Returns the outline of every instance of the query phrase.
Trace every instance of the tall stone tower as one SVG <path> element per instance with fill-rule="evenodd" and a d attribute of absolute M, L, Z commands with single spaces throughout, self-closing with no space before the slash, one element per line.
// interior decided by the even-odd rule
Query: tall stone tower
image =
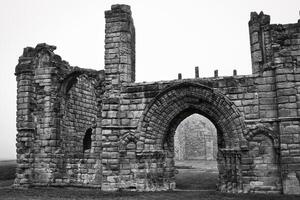
<path fill-rule="evenodd" d="M 106 25 L 105 28 L 105 72 L 107 84 L 114 88 L 118 87 L 121 83 L 130 83 L 135 81 L 135 30 L 131 13 L 130 6 L 126 5 L 113 5 L 110 10 L 105 12 Z"/>
<path fill-rule="evenodd" d="M 124 119 L 128 117 L 128 113 L 122 105 L 126 100 L 121 98 L 121 90 L 124 85 L 132 83 L 135 81 L 135 30 L 131 14 L 130 5 L 111 5 L 111 9 L 105 12 L 106 25 L 105 30 L 105 91 L 102 103 L 102 121 L 101 125 L 102 131 L 102 143 L 103 141 L 102 157 L 106 163 L 102 166 L 103 172 L 103 176 L 102 189 L 107 190 L 115 190 L 116 180 L 114 180 L 115 174 L 118 174 L 120 169 L 120 160 L 116 159 L 120 157 L 120 153 L 117 151 L 119 147 L 118 139 L 124 132 L 121 127 L 130 127 L 134 120 Z"/>

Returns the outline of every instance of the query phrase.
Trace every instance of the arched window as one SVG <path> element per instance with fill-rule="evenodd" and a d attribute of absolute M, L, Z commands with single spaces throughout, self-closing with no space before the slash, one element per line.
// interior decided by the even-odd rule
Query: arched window
<path fill-rule="evenodd" d="M 83 139 L 83 151 L 85 151 L 89 149 L 91 149 L 91 142 L 92 142 L 91 138 L 92 132 L 92 128 L 90 128 L 86 130 L 85 135 Z"/>

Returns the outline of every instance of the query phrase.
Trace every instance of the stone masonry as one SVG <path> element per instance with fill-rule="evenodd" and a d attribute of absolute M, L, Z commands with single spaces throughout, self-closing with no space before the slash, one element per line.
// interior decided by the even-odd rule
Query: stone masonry
<path fill-rule="evenodd" d="M 252 62 L 252 74 L 220 77 L 215 72 L 215 77 L 201 78 L 196 74 L 196 78 L 146 83 L 135 83 L 135 31 L 129 5 L 113 5 L 110 10 L 105 12 L 105 69 L 99 71 L 73 67 L 54 53 L 56 47 L 45 44 L 38 44 L 35 48 L 26 47 L 15 70 L 17 82 L 17 174 L 14 185 L 21 188 L 33 186 L 71 186 L 94 187 L 106 191 L 128 190 L 145 191 L 171 190 L 175 188 L 174 145 L 174 134 L 179 123 L 191 114 L 200 114 L 208 118 L 216 127 L 218 151 L 217 156 L 219 175 L 218 190 L 233 193 L 240 192 L 300 194 L 300 31 L 300 22 L 292 24 L 270 24 L 270 16 L 253 12 L 249 22 L 250 42 Z"/>
<path fill-rule="evenodd" d="M 216 160 L 218 148 L 217 147 L 217 133 L 215 128 L 213 124 L 206 118 L 198 114 L 193 114 L 182 121 L 178 126 L 175 133 L 174 138 L 174 153 L 175 153 L 174 157 L 175 161 L 178 160 Z"/>

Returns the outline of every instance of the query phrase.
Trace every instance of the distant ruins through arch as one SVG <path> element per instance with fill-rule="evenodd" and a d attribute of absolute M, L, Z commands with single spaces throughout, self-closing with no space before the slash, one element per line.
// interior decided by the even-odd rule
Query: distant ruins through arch
<path fill-rule="evenodd" d="M 14 183 L 15 187 L 45 186 L 77 186 L 98 188 L 104 191 L 130 190 L 147 191 L 171 190 L 176 188 L 174 177 L 174 136 L 176 128 L 181 121 L 192 114 L 198 113 L 208 118 L 217 127 L 218 147 L 217 159 L 219 173 L 218 190 L 233 193 L 273 193 L 300 194 L 300 42 L 300 22 L 286 25 L 270 24 L 270 17 L 262 13 L 251 13 L 249 24 L 252 70 L 252 75 L 237 75 L 235 71 L 233 76 L 221 77 L 215 71 L 215 77 L 200 78 L 196 70 L 195 79 L 182 79 L 147 83 L 135 83 L 135 31 L 130 7 L 126 5 L 114 5 L 105 14 L 106 23 L 105 30 L 105 68 L 99 71 L 81 68 L 71 66 L 54 53 L 55 46 L 39 43 L 35 48 L 26 47 L 15 70 L 18 85 L 17 104 L 17 175 Z"/>
<path fill-rule="evenodd" d="M 217 146 L 217 131 L 215 127 L 211 121 L 205 117 L 201 115 L 197 114 L 192 114 L 186 118 L 177 126 L 174 137 L 174 157 L 175 161 L 196 160 L 201 160 L 205 161 L 216 160 L 217 156 L 218 147 Z"/>

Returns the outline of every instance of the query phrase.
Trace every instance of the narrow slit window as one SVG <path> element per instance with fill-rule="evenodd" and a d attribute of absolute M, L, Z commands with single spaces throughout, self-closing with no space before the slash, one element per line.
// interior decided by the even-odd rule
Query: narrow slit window
<path fill-rule="evenodd" d="M 90 128 L 86 131 L 83 141 L 83 151 L 85 151 L 89 149 L 91 149 L 91 145 L 92 139 L 91 141 L 92 129 Z"/>

